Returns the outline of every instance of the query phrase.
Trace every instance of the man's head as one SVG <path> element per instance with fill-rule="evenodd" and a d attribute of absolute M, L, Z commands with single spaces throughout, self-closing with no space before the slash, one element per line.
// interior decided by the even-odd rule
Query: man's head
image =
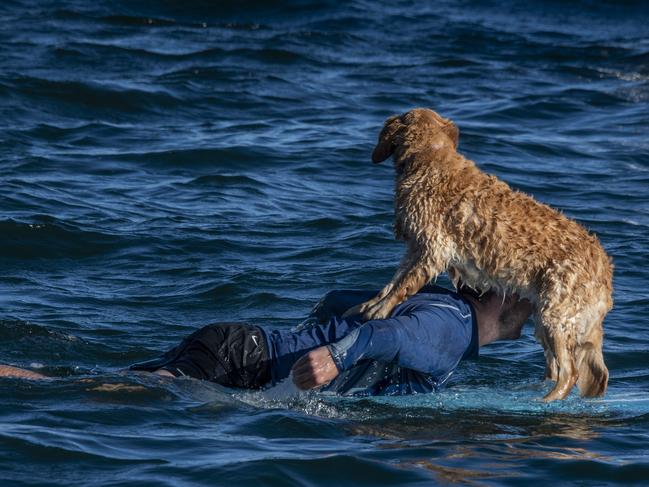
<path fill-rule="evenodd" d="M 520 338 L 522 328 L 532 311 L 532 304 L 526 299 L 522 299 L 516 294 L 504 297 L 490 290 L 477 299 L 473 294 L 463 293 L 464 297 L 473 303 L 479 330 L 480 346 L 499 340 L 514 340 Z"/>
<path fill-rule="evenodd" d="M 500 340 L 514 340 L 520 338 L 523 325 L 530 315 L 532 311 L 531 303 L 526 299 L 522 299 L 517 295 L 505 297 L 498 320 Z M 503 299 L 499 296 L 495 294 L 496 301 Z"/>

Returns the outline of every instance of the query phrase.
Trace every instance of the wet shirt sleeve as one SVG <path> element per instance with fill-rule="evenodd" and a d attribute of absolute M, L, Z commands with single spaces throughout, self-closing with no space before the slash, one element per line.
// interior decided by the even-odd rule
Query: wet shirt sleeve
<path fill-rule="evenodd" d="M 362 360 L 370 359 L 382 362 L 392 362 L 406 368 L 435 376 L 441 376 L 454 369 L 465 354 L 472 343 L 473 328 L 471 315 L 460 308 L 441 303 L 442 304 L 420 304 L 406 308 L 398 315 L 388 319 L 369 321 L 355 329 L 339 341 L 331 343 L 328 347 L 340 372 L 347 370 Z"/>
<path fill-rule="evenodd" d="M 273 330 L 265 332 L 271 363 L 271 383 L 276 384 L 288 376 L 295 362 L 303 355 L 314 349 L 337 341 L 362 324 L 358 321 L 349 319 L 339 319 L 333 316 L 326 325 L 314 324 L 305 326 L 297 330 Z"/>

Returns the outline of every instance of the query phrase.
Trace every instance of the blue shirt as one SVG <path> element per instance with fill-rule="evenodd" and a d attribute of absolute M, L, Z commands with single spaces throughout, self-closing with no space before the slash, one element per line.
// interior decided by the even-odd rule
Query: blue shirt
<path fill-rule="evenodd" d="M 295 330 L 274 330 L 266 333 L 271 363 L 272 384 L 277 383 L 288 376 L 293 365 L 301 356 L 320 346 L 327 346 L 340 373 L 324 390 L 346 395 L 396 395 L 433 392 L 439 389 L 448 380 L 460 361 L 478 354 L 478 332 L 473 309 L 469 302 L 456 293 L 437 287 L 428 287 L 395 308 L 388 319 L 363 322 L 360 315 L 343 319 L 339 316 L 350 307 L 374 296 L 373 292 L 337 291 L 328 294 L 314 310 L 307 325 Z"/>

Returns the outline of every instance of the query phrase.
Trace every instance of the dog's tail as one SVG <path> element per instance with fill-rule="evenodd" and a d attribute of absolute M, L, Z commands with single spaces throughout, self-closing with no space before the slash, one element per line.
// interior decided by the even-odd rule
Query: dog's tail
<path fill-rule="evenodd" d="M 582 397 L 593 397 L 602 396 L 606 391 L 608 381 L 609 373 L 604 361 L 601 346 L 598 347 L 591 343 L 585 343 L 578 348 L 577 354 L 578 379 L 577 383 Z"/>

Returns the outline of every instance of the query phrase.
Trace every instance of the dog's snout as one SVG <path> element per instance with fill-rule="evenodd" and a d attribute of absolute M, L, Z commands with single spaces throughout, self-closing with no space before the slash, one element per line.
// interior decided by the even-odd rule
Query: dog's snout
<path fill-rule="evenodd" d="M 399 129 L 403 126 L 399 116 L 393 116 L 387 119 L 379 136 L 379 139 L 372 153 L 372 161 L 376 164 L 384 161 L 390 157 L 394 152 L 396 148 L 396 143 L 395 138 Z"/>
<path fill-rule="evenodd" d="M 376 146 L 372 153 L 371 159 L 374 164 L 378 164 L 386 160 L 394 152 L 395 148 L 394 144 L 390 143 L 385 145 L 385 147 L 380 144 Z"/>

